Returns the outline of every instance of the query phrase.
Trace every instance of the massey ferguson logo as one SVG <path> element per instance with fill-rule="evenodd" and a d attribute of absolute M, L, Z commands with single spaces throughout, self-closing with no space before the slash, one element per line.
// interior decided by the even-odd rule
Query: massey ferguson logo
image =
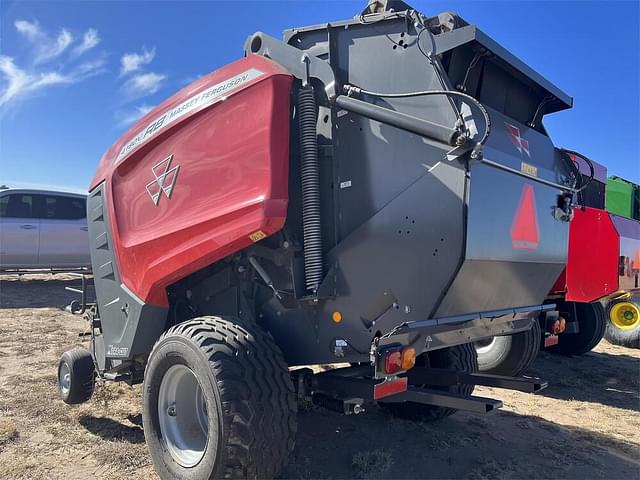
<path fill-rule="evenodd" d="M 524 152 L 530 159 L 529 142 L 521 137 L 520 130 L 519 128 L 513 125 L 504 122 L 510 135 L 510 139 L 513 144 L 521 155 Z"/>
<path fill-rule="evenodd" d="M 176 165 L 172 169 L 171 164 L 173 159 L 173 155 L 169 155 L 169 156 L 151 168 L 155 179 L 146 185 L 146 189 L 152 200 L 156 206 L 158 205 L 162 194 L 166 195 L 167 199 L 171 198 L 172 192 L 175 185 L 180 166 Z"/>

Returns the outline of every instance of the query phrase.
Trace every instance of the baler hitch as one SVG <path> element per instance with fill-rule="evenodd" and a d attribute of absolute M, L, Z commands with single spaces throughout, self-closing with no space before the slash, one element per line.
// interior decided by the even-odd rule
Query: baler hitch
<path fill-rule="evenodd" d="M 416 367 L 402 375 L 383 379 L 373 379 L 373 368 L 369 365 L 362 365 L 331 370 L 315 374 L 308 368 L 297 370 L 292 373 L 299 398 L 308 398 L 315 404 L 343 414 L 357 414 L 364 411 L 363 404 L 369 402 L 399 403 L 410 402 L 486 414 L 503 406 L 500 400 L 470 395 L 464 395 L 438 389 L 442 387 L 460 385 L 477 385 L 516 390 L 529 393 L 537 393 L 548 386 L 547 382 L 535 377 L 514 377 L 463 372 L 434 368 Z"/>

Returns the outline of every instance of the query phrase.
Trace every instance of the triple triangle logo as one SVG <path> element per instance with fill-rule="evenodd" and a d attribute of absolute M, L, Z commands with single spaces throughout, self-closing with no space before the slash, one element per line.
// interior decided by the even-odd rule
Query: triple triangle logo
<path fill-rule="evenodd" d="M 155 179 L 146 185 L 146 189 L 152 200 L 156 206 L 159 204 L 160 198 L 164 192 L 167 199 L 171 198 L 172 192 L 176 182 L 178 173 L 180 166 L 177 165 L 171 169 L 171 164 L 173 159 L 173 155 L 170 155 L 151 168 Z"/>
<path fill-rule="evenodd" d="M 509 133 L 511 142 L 519 152 L 521 154 L 525 153 L 527 157 L 531 157 L 529 146 L 529 142 L 521 136 L 520 129 L 517 127 L 506 122 L 505 124 Z"/>

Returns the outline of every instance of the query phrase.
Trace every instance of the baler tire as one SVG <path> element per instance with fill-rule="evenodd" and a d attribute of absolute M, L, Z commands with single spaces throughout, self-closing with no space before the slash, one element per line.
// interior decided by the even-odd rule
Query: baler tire
<path fill-rule="evenodd" d="M 550 352 L 563 355 L 574 356 L 582 355 L 590 351 L 601 341 L 604 336 L 608 321 L 604 308 L 601 303 L 597 302 L 589 303 L 583 303 L 575 302 L 577 318 L 579 325 L 579 332 L 574 334 L 560 334 L 558 338 L 559 343 L 546 349 Z"/>
<path fill-rule="evenodd" d="M 640 324 L 636 325 L 631 329 L 623 329 L 616 326 L 611 319 L 610 314 L 611 314 L 611 310 L 616 304 L 625 302 L 629 300 L 624 300 L 620 301 L 612 302 L 607 306 L 607 318 L 605 334 L 604 336 L 607 341 L 612 344 L 629 348 L 640 349 Z"/>
<path fill-rule="evenodd" d="M 478 369 L 477 355 L 473 344 L 468 343 L 425 353 L 427 359 L 423 366 L 417 366 L 413 368 L 441 368 L 471 373 L 476 373 Z M 379 402 L 380 407 L 389 414 L 401 418 L 429 422 L 437 421 L 453 414 L 458 410 L 450 408 L 423 404 L 413 402 L 393 403 Z M 464 384 L 448 387 L 428 387 L 434 390 L 443 390 L 468 396 L 472 394 L 474 389 L 473 385 Z M 416 364 L 420 363 L 418 358 Z"/>
<path fill-rule="evenodd" d="M 518 376 L 525 372 L 534 362 L 540 349 L 542 341 L 542 335 L 540 322 L 536 319 L 531 329 L 512 335 L 495 337 L 496 341 L 489 350 L 483 350 L 475 344 L 478 356 L 478 366 L 480 372 L 489 374 L 509 376 Z"/>
<path fill-rule="evenodd" d="M 95 371 L 93 359 L 90 352 L 83 348 L 74 348 L 74 349 L 64 352 L 58 364 L 58 389 L 61 399 L 66 403 L 70 405 L 74 405 L 86 402 L 90 399 L 93 393 L 95 382 Z"/>
<path fill-rule="evenodd" d="M 235 318 L 200 317 L 176 325 L 163 334 L 153 348 L 146 366 L 143 395 L 143 421 L 145 437 L 155 470 L 162 479 L 259 478 L 273 478 L 284 465 L 295 444 L 297 402 L 287 365 L 281 352 L 271 335 L 255 324 Z M 184 438 L 173 433 L 179 428 L 180 403 L 179 389 L 161 385 L 171 368 L 187 371 L 196 379 L 195 398 L 202 398 L 204 416 L 193 412 L 199 423 L 202 437 L 206 440 L 200 458 L 192 465 L 179 463 L 181 451 L 188 452 L 191 444 L 180 451 L 180 443 L 170 444 L 172 436 L 181 440 L 192 434 L 186 426 Z M 166 417 L 160 418 L 160 403 L 167 391 L 174 392 L 175 398 L 167 410 Z M 191 426 L 197 425 L 196 420 L 186 417 Z M 167 435 L 163 435 L 161 420 L 166 426 Z M 195 411 L 201 405 L 195 400 Z"/>

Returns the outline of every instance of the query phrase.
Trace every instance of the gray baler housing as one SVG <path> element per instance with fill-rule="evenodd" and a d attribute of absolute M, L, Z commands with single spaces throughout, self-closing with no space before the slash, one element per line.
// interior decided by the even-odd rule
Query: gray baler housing
<path fill-rule="evenodd" d="M 570 186 L 570 168 L 552 143 L 541 122 L 542 115 L 571 107 L 571 99 L 472 25 L 449 13 L 428 19 L 413 11 L 400 11 L 285 31 L 284 42 L 329 65 L 335 78 L 311 78 L 320 107 L 317 124 L 319 149 L 322 232 L 325 273 L 316 301 L 301 301 L 286 308 L 275 298 L 266 299 L 259 312 L 291 363 L 331 362 L 340 357 L 363 360 L 368 356 L 373 336 L 386 334 L 407 321 L 432 326 L 433 348 L 462 342 L 443 335 L 440 345 L 436 335 L 466 321 L 477 322 L 476 336 L 493 328 L 491 318 L 505 316 L 505 312 L 539 310 L 566 261 L 568 222 L 555 214 L 560 198 Z M 454 146 L 354 113 L 344 95 L 344 84 L 371 91 L 389 93 L 460 89 L 480 100 L 491 114 L 491 132 L 480 159 L 471 159 L 470 153 L 446 155 Z M 381 98 L 360 94 L 357 99 L 452 129 L 456 127 L 458 107 L 477 141 L 486 127 L 480 111 L 467 101 L 442 95 L 404 98 Z M 526 184 L 534 191 L 539 240 L 535 248 L 514 249 L 511 232 Z M 286 234 L 302 240 L 299 165 L 296 143 L 292 144 L 290 204 Z M 259 34 L 262 42 L 247 41 L 246 52 L 267 55 L 286 66 L 300 61 L 269 47 L 266 36 Z M 528 148 L 516 148 L 510 127 L 517 127 Z M 504 323 L 501 331 L 528 328 L 531 324 Z M 331 321 L 333 311 L 339 311 L 344 319 L 339 325 Z M 300 275 L 300 262 L 291 269 Z M 310 72 L 322 70 L 311 63 Z"/>

